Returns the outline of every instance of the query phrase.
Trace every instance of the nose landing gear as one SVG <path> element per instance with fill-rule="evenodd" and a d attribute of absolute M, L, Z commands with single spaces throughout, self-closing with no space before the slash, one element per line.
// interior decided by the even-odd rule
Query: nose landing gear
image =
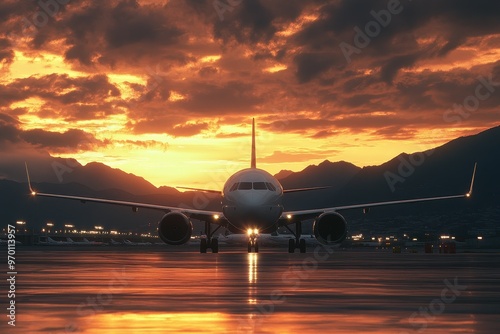
<path fill-rule="evenodd" d="M 248 229 L 247 233 L 248 235 L 248 253 L 251 253 L 253 248 L 255 253 L 258 253 L 259 251 L 259 247 L 258 243 L 257 238 L 259 232 L 258 229 Z"/>

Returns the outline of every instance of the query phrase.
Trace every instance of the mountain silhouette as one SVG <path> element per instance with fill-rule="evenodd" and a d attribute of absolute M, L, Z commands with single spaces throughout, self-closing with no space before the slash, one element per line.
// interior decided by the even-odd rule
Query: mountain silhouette
<path fill-rule="evenodd" d="M 366 218 L 357 210 L 353 213 L 345 212 L 346 217 L 368 223 L 388 221 L 390 217 L 414 216 L 419 221 L 427 221 L 431 215 L 441 214 L 443 224 L 448 224 L 450 220 L 459 220 L 469 224 L 479 220 L 498 221 L 500 213 L 500 127 L 495 127 L 475 135 L 458 138 L 432 150 L 412 153 L 403 153 L 380 165 L 360 168 L 344 161 L 336 162 L 325 161 L 316 166 L 312 165 L 299 172 L 281 173 L 284 189 L 318 186 L 332 186 L 327 189 L 308 192 L 285 194 L 284 201 L 286 210 L 321 208 L 339 205 L 414 198 L 424 196 L 434 196 L 460 194 L 468 191 L 474 163 L 478 164 L 473 196 L 471 200 L 458 200 L 374 208 Z M 83 166 L 76 161 L 51 157 L 47 154 L 41 154 L 36 157 L 27 157 L 34 186 L 38 191 L 170 205 L 220 211 L 220 198 L 194 192 L 181 192 L 169 187 L 156 187 L 142 178 L 99 163 L 91 163 Z M 33 228 L 44 226 L 48 220 L 61 224 L 69 222 L 88 227 L 100 224 L 108 227 L 134 230 L 150 225 L 152 230 L 163 213 L 144 209 L 134 215 L 129 208 L 90 203 L 83 205 L 79 202 L 44 198 L 30 198 L 25 178 L 23 158 L 0 161 L 0 208 L 2 223 L 12 223 L 19 219 L 27 220 Z M 489 217 L 480 216 L 486 212 Z"/>

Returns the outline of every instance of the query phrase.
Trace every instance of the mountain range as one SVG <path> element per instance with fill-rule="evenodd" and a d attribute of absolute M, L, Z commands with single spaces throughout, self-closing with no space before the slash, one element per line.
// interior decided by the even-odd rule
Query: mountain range
<path fill-rule="evenodd" d="M 470 224 L 479 221 L 483 223 L 500 222 L 500 125 L 475 135 L 455 139 L 439 147 L 423 152 L 403 153 L 380 165 L 360 168 L 346 161 L 332 162 L 326 160 L 318 165 L 312 165 L 299 172 L 284 170 L 276 175 L 285 189 L 318 186 L 330 186 L 330 188 L 311 192 L 294 193 L 285 195 L 284 203 L 287 210 L 326 207 L 336 205 L 466 193 L 468 189 L 474 163 L 478 163 L 473 199 L 469 201 L 449 201 L 378 208 L 362 218 L 360 212 L 345 213 L 345 217 L 364 222 L 387 222 L 396 217 L 417 217 L 420 222 L 437 215 L 443 216 L 444 224 L 460 216 L 461 211 L 467 215 Z M 149 227 L 153 228 L 163 213 L 145 210 L 133 215 L 128 208 L 97 204 L 82 204 L 77 202 L 43 198 L 29 199 L 25 178 L 24 161 L 37 168 L 30 168 L 32 181 L 39 191 L 136 201 L 214 210 L 220 210 L 220 197 L 193 192 L 181 192 L 169 187 L 156 187 L 143 178 L 99 163 L 90 163 L 84 166 L 73 159 L 55 158 L 42 153 L 25 157 L 0 152 L 0 219 L 2 223 L 12 223 L 18 220 L 26 220 L 33 227 L 45 226 L 46 222 L 51 221 L 61 225 L 70 222 L 82 227 L 89 227 L 99 224 L 109 227 L 139 231 Z M 484 217 L 483 212 L 488 212 L 488 217 Z"/>

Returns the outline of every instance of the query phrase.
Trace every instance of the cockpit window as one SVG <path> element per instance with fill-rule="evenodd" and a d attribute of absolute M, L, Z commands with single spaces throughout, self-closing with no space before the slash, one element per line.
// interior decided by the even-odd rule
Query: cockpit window
<path fill-rule="evenodd" d="M 230 189 L 231 192 L 237 190 L 235 189 L 239 189 L 238 188 L 239 183 L 234 183 Z"/>
<path fill-rule="evenodd" d="M 238 190 L 251 190 L 252 188 L 252 182 L 240 182 L 238 188 Z"/>
<path fill-rule="evenodd" d="M 253 189 L 256 190 L 267 190 L 266 183 L 264 182 L 253 182 Z"/>
<path fill-rule="evenodd" d="M 276 191 L 276 190 L 275 186 L 271 183 L 267 182 L 266 184 L 268 189 L 272 191 Z"/>

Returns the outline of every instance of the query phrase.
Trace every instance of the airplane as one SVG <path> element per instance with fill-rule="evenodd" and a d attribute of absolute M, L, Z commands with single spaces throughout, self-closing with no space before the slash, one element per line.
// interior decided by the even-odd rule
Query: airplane
<path fill-rule="evenodd" d="M 446 196 L 420 198 L 329 207 L 325 208 L 293 211 L 285 211 L 282 203 L 283 195 L 287 193 L 324 189 L 329 187 L 316 187 L 292 189 L 284 189 L 278 180 L 272 175 L 266 171 L 256 167 L 255 126 L 255 118 L 252 122 L 251 164 L 249 168 L 243 169 L 230 176 L 221 190 L 190 188 L 183 188 L 198 191 L 221 194 L 222 200 L 222 206 L 220 211 L 211 211 L 106 199 L 44 193 L 33 190 L 31 183 L 27 164 L 25 164 L 29 189 L 32 196 L 48 197 L 99 203 L 118 205 L 129 207 L 135 212 L 140 208 L 157 210 L 166 212 L 158 224 L 157 231 L 160 238 L 164 243 L 172 245 L 181 245 L 190 241 L 193 230 L 192 219 L 205 222 L 205 236 L 200 239 L 200 253 L 206 253 L 209 248 L 214 253 L 218 253 L 219 247 L 218 238 L 213 236 L 222 226 L 235 234 L 247 234 L 247 244 L 248 252 L 258 252 L 258 235 L 262 233 L 272 233 L 282 226 L 288 229 L 293 236 L 288 243 L 288 252 L 293 254 L 297 248 L 302 253 L 306 253 L 306 241 L 302 236 L 302 221 L 314 219 L 313 228 L 313 234 L 319 243 L 326 245 L 337 245 L 345 240 L 347 232 L 347 220 L 338 212 L 351 209 L 361 209 L 366 213 L 371 207 L 471 197 L 477 165 L 475 163 L 468 193 Z M 294 224 L 295 231 L 289 227 Z M 212 225 L 216 226 L 213 230 Z"/>

